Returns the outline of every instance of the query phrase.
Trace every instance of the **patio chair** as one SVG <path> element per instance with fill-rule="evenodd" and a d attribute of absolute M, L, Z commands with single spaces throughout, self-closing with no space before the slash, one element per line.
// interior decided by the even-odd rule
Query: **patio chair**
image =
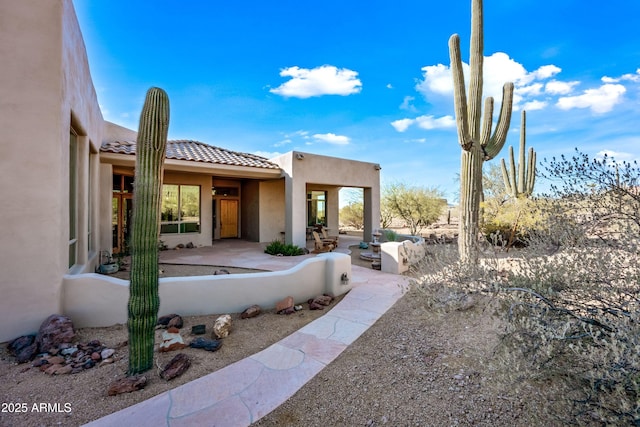
<path fill-rule="evenodd" d="M 339 236 L 329 236 L 325 228 L 321 228 L 323 229 L 321 231 L 323 236 L 323 240 L 332 241 L 332 242 L 336 248 L 338 244 L 338 242 Z"/>
<path fill-rule="evenodd" d="M 335 247 L 335 246 L 332 241 L 323 239 L 320 238 L 319 234 L 315 231 L 312 232 L 314 238 L 315 244 L 315 250 L 321 252 L 328 252 L 332 251 Z"/>

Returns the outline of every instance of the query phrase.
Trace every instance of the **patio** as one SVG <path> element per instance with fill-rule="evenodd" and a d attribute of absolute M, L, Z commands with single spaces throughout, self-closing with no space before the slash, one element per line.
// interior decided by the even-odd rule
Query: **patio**
<path fill-rule="evenodd" d="M 268 255 L 264 251 L 268 243 L 249 242 L 245 240 L 235 239 L 222 239 L 214 241 L 212 246 L 188 249 L 172 249 L 160 252 L 160 263 L 196 265 L 207 265 L 225 267 L 235 267 L 271 271 L 287 270 L 307 259 L 315 257 L 317 253 L 310 253 L 315 249 L 313 240 L 307 241 L 307 248 L 310 254 L 292 257 Z M 340 235 L 338 246 L 333 252 L 350 254 L 349 246 L 358 245 L 363 237 L 356 235 Z M 352 262 L 352 266 L 362 266 L 363 264 Z"/>

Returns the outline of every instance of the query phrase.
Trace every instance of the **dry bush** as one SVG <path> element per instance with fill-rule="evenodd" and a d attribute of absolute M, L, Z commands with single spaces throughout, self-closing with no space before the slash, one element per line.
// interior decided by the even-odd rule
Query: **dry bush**
<path fill-rule="evenodd" d="M 562 422 L 583 425 L 640 425 L 640 328 L 638 315 L 640 307 L 639 290 L 639 249 L 640 200 L 637 193 L 639 171 L 636 165 L 615 163 L 608 159 L 594 160 L 580 154 L 570 159 L 553 160 L 547 164 L 547 173 L 561 183 L 546 200 L 545 207 L 549 224 L 530 238 L 529 245 L 516 268 L 509 273 L 508 284 L 501 289 L 504 299 L 504 314 L 509 322 L 499 360 L 513 370 L 513 377 L 558 382 L 565 386 L 566 394 L 558 397 L 567 405 L 549 408 Z M 571 409 L 568 413 L 560 413 L 559 407 Z"/>
<path fill-rule="evenodd" d="M 506 259 L 498 252 L 494 255 L 487 249 L 480 265 L 465 270 L 458 262 L 455 247 L 431 246 L 417 273 L 417 284 L 429 308 L 458 309 L 468 303 L 468 297 L 478 293 L 492 294 L 496 313 L 504 319 L 506 325 L 494 362 L 507 376 L 502 379 L 510 383 L 515 392 L 521 384 L 536 384 L 546 390 L 553 389 L 556 397 L 539 410 L 562 424 L 587 425 L 640 425 L 640 204 L 640 169 L 636 164 L 618 163 L 609 159 L 591 159 L 579 153 L 571 159 L 552 160 L 546 164 L 547 177 L 553 179 L 552 192 L 536 203 L 545 222 L 529 236 L 527 247 Z"/>

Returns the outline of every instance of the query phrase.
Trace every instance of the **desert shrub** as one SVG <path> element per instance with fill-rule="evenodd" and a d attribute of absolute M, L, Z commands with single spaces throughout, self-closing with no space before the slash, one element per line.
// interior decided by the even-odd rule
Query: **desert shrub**
<path fill-rule="evenodd" d="M 639 287 L 640 283 L 639 254 L 640 197 L 636 191 L 640 171 L 636 165 L 615 162 L 608 159 L 591 159 L 579 153 L 571 159 L 563 158 L 546 163 L 547 176 L 553 179 L 552 193 L 546 198 L 547 225 L 529 237 L 529 247 L 516 268 L 510 271 L 505 285 L 500 288 L 507 327 L 503 338 L 499 361 L 512 369 L 514 381 L 524 378 L 545 382 L 550 380 L 563 385 L 566 392 L 561 398 L 571 410 L 563 414 L 552 408 L 555 416 L 565 423 L 615 425 L 640 425 L 640 328 L 638 314 L 640 310 Z"/>
<path fill-rule="evenodd" d="M 429 252 L 416 271 L 416 283 L 428 309 L 458 310 L 465 307 L 478 294 L 492 295 L 491 308 L 502 319 L 504 326 L 492 366 L 508 376 L 502 378 L 515 391 L 532 385 L 553 393 L 553 398 L 540 408 L 541 419 L 554 420 L 557 425 L 640 425 L 640 172 L 637 164 L 617 163 L 608 158 L 594 159 L 579 153 L 573 157 L 556 159 L 543 163 L 547 178 L 551 180 L 551 192 L 536 200 L 536 216 L 542 220 L 526 236 L 527 247 L 507 258 L 492 246 L 485 247 L 478 265 L 464 266 L 459 263 L 454 249 L 436 245 L 428 248 Z"/>
<path fill-rule="evenodd" d="M 383 229 L 382 232 L 383 241 L 388 242 L 395 242 L 397 237 L 397 233 L 393 230 L 387 229 Z"/>
<path fill-rule="evenodd" d="M 290 244 L 286 244 L 276 240 L 271 242 L 265 249 L 265 253 L 272 255 L 289 256 L 296 256 L 304 254 L 304 250 L 296 245 Z"/>

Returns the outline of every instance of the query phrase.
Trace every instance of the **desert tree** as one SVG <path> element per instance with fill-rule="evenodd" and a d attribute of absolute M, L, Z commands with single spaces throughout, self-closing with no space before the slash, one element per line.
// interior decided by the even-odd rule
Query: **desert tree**
<path fill-rule="evenodd" d="M 410 186 L 404 183 L 398 182 L 386 185 L 383 189 L 382 204 L 387 207 L 394 217 L 402 219 L 408 227 L 412 235 L 416 235 L 424 228 L 438 220 L 447 205 L 447 202 L 442 192 L 437 189 L 417 186 Z"/>

